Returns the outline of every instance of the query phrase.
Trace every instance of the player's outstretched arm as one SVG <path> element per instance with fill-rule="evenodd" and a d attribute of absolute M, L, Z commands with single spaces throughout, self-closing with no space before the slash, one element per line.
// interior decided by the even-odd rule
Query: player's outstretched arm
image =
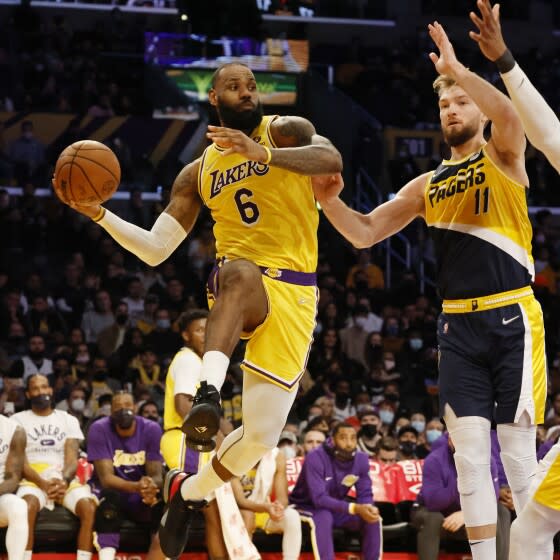
<path fill-rule="evenodd" d="M 226 149 L 223 156 L 233 153 L 239 153 L 251 160 L 286 169 L 307 176 L 339 173 L 342 169 L 342 158 L 339 152 L 328 139 L 317 134 L 311 122 L 301 117 L 287 116 L 277 118 L 271 125 L 270 129 L 274 142 L 279 147 L 270 149 L 254 141 L 241 131 L 224 127 L 209 126 L 208 138 Z"/>
<path fill-rule="evenodd" d="M 367 215 L 362 214 L 348 207 L 339 197 L 344 185 L 343 180 L 340 174 L 327 177 L 313 177 L 312 182 L 315 195 L 325 214 L 334 227 L 349 241 L 357 248 L 367 248 L 398 232 L 417 217 L 423 217 L 425 208 L 424 193 L 427 179 L 430 173 L 425 173 L 412 180 L 403 187 L 393 199 L 380 205 Z"/>
<path fill-rule="evenodd" d="M 430 53 L 430 57 L 438 73 L 451 76 L 467 93 L 481 110 L 492 122 L 492 142 L 497 152 L 518 157 L 523 155 L 525 150 L 525 136 L 521 122 L 510 99 L 488 82 L 469 70 L 461 63 L 456 58 L 453 47 L 444 29 L 437 21 L 428 26 L 430 35 L 439 50 L 439 55 L 435 53 Z"/>
<path fill-rule="evenodd" d="M 173 185 L 170 201 L 166 209 L 159 216 L 150 231 L 146 230 L 126 221 L 102 207 L 89 207 L 70 205 L 75 209 L 89 216 L 101 226 L 123 247 L 151 266 L 157 266 L 171 255 L 191 230 L 200 211 L 201 203 L 198 193 L 198 181 L 199 159 L 185 167 L 178 175 Z"/>
<path fill-rule="evenodd" d="M 560 172 L 560 121 L 554 112 L 541 95 L 536 89 L 516 62 L 504 41 L 500 23 L 499 4 L 491 5 L 489 0 L 478 0 L 477 5 L 481 16 L 471 12 L 469 16 L 478 29 L 478 33 L 474 31 L 469 32 L 470 37 L 477 43 L 484 56 L 496 64 L 515 108 L 521 120 L 524 129 L 531 144 L 543 152 L 551 164 Z"/>

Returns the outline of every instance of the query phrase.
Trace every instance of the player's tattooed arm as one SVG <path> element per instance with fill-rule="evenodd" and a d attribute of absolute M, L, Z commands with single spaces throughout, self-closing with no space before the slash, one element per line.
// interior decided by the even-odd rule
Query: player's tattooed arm
<path fill-rule="evenodd" d="M 270 129 L 273 140 L 278 147 L 271 150 L 271 158 L 268 164 L 308 176 L 338 173 L 342 171 L 342 158 L 339 152 L 328 139 L 317 134 L 312 123 L 304 118 L 292 116 L 280 117 L 273 122 Z"/>
<path fill-rule="evenodd" d="M 188 234 L 192 229 L 196 221 L 202 205 L 198 190 L 198 181 L 201 159 L 198 159 L 193 162 L 185 166 L 177 176 L 173 184 L 171 193 L 170 202 L 164 211 L 176 219 Z"/>
<path fill-rule="evenodd" d="M 62 474 L 64 480 L 68 485 L 74 479 L 77 470 L 79 453 L 79 441 L 74 438 L 67 438 L 64 447 L 64 464 Z"/>
<path fill-rule="evenodd" d="M 0 485 L 0 495 L 11 493 L 15 492 L 22 478 L 23 468 L 25 460 L 26 434 L 22 427 L 17 427 L 14 433 L 10 445 L 6 461 L 5 469 L 4 480 Z"/>

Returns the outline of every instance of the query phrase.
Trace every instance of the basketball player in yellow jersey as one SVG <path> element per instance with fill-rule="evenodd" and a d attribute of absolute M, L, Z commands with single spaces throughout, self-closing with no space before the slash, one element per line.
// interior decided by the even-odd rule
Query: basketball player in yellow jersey
<path fill-rule="evenodd" d="M 470 16 L 479 31 L 470 33 L 471 38 L 478 44 L 482 53 L 490 60 L 495 62 L 530 142 L 538 149 L 544 153 L 550 163 L 560 172 L 560 120 L 533 85 L 516 61 L 505 43 L 501 30 L 498 5 L 491 6 L 489 0 L 478 0 L 479 15 L 471 12 Z M 560 529 L 560 443 L 556 443 L 541 461 L 529 490 L 529 500 L 514 522 L 511 529 L 510 560 L 523 560 L 528 557 L 534 560 L 549 560 L 553 555 L 553 537 Z"/>
<path fill-rule="evenodd" d="M 443 311 L 438 322 L 438 338 L 440 349 L 440 406 L 456 448 L 455 457 L 461 503 L 474 560 L 494 560 L 496 556 L 495 540 L 497 509 L 490 471 L 490 422 L 496 420 L 503 464 L 514 498 L 516 510 L 520 511 L 527 500 L 529 479 L 536 466 L 535 447 L 535 425 L 543 421 L 546 390 L 544 335 L 541 309 L 534 297 L 530 285 L 534 272 L 531 250 L 531 228 L 526 207 L 526 187 L 528 180 L 524 165 L 525 138 L 521 123 L 510 100 L 491 85 L 464 67 L 457 59 L 443 28 L 436 22 L 428 28 L 440 54 L 431 53 L 430 57 L 440 75 L 433 85 L 438 96 L 442 132 L 451 149 L 451 159 L 443 161 L 436 170 L 419 176 L 402 188 L 394 199 L 363 215 L 348 208 L 338 196 L 343 186 L 341 176 L 313 179 L 316 195 L 328 218 L 339 231 L 357 247 L 367 247 L 397 232 L 418 216 L 427 222 L 434 239 L 438 264 L 437 288 L 443 300 Z M 489 119 L 492 123 L 491 140 L 484 142 L 483 129 Z"/>
<path fill-rule="evenodd" d="M 177 322 L 184 344 L 174 357 L 169 367 L 166 378 L 164 413 L 164 432 L 160 444 L 161 453 L 169 469 L 181 469 L 188 473 L 195 473 L 209 460 L 196 450 L 186 447 L 184 434 L 181 429 L 184 419 L 190 411 L 199 381 L 204 349 L 205 333 L 208 311 L 201 309 L 194 309 L 180 315 Z M 222 532 L 220 516 L 216 500 L 209 501 L 208 507 L 203 509 L 207 551 L 212 560 L 225 560 L 228 555 Z"/>
<path fill-rule="evenodd" d="M 214 75 L 208 101 L 216 108 L 222 127 L 209 126 L 208 138 L 213 142 L 201 158 L 187 165 L 179 174 L 174 183 L 169 204 L 149 231 L 134 226 L 101 207 L 74 207 L 100 224 L 115 240 L 149 264 L 154 266 L 165 260 L 191 231 L 203 203 L 209 207 L 216 223 L 214 227 L 218 256 L 217 266 L 209 282 L 209 299 L 212 307 L 208 320 L 200 386 L 184 426 L 188 443 L 200 451 L 209 451 L 215 446 L 212 437 L 218 432 L 220 416 L 219 392 L 224 381 L 231 354 L 241 336 L 249 339 L 244 363 L 243 425 L 227 436 L 212 461 L 197 474 L 189 477 L 183 472 L 170 471 L 163 490 L 170 507 L 162 519 L 160 533 L 162 550 L 170 558 L 178 557 L 186 544 L 190 510 L 203 505 L 204 498 L 225 481 L 245 473 L 269 450 L 275 447 L 295 397 L 299 380 L 305 368 L 315 322 L 317 294 L 315 273 L 317 257 L 316 231 L 318 220 L 310 178 L 315 175 L 340 173 L 342 166 L 341 155 L 327 139 L 318 135 L 310 122 L 300 117 L 263 117 L 254 75 L 246 65 L 231 63 L 219 67 Z"/>

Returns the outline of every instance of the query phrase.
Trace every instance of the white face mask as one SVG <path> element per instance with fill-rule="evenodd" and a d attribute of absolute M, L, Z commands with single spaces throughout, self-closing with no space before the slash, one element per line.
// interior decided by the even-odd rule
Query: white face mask
<path fill-rule="evenodd" d="M 356 316 L 355 321 L 356 326 L 361 327 L 359 328 L 364 328 L 367 322 L 367 318 L 365 317 L 357 317 Z"/>
<path fill-rule="evenodd" d="M 297 453 L 295 447 L 288 445 L 285 446 L 281 448 L 282 453 L 283 452 L 286 459 L 291 459 L 295 457 Z"/>
<path fill-rule="evenodd" d="M 72 401 L 71 406 L 72 410 L 76 412 L 82 412 L 85 408 L 85 400 L 81 398 L 77 398 Z"/>
<path fill-rule="evenodd" d="M 111 413 L 111 406 L 110 404 L 106 404 L 102 406 L 101 406 L 98 411 L 99 415 L 105 416 L 109 416 Z"/>

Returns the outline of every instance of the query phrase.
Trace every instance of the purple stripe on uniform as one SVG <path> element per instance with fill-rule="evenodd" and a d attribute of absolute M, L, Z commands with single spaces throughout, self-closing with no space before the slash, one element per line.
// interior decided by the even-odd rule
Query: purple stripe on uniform
<path fill-rule="evenodd" d="M 255 372 L 272 380 L 276 383 L 290 389 L 300 380 L 302 373 L 290 384 L 273 376 L 269 373 L 253 365 L 248 363 L 244 360 L 242 363 L 242 365 Z"/>
<path fill-rule="evenodd" d="M 119 549 L 120 539 L 120 533 L 98 533 L 97 538 L 97 542 L 100 549 L 109 547 L 114 548 L 117 550 Z"/>
<path fill-rule="evenodd" d="M 263 274 L 273 279 L 292 284 L 303 286 L 317 286 L 317 280 L 316 273 L 301 272 L 284 269 L 278 269 L 271 267 L 259 266 L 260 269 Z"/>
<path fill-rule="evenodd" d="M 207 290 L 208 294 L 217 297 L 218 293 L 218 274 L 220 266 L 217 262 L 212 269 L 209 275 L 207 282 Z"/>
<path fill-rule="evenodd" d="M 191 473 L 195 474 L 198 472 L 199 460 L 200 453 L 197 451 L 187 447 L 185 452 L 184 469 L 185 473 Z"/>

